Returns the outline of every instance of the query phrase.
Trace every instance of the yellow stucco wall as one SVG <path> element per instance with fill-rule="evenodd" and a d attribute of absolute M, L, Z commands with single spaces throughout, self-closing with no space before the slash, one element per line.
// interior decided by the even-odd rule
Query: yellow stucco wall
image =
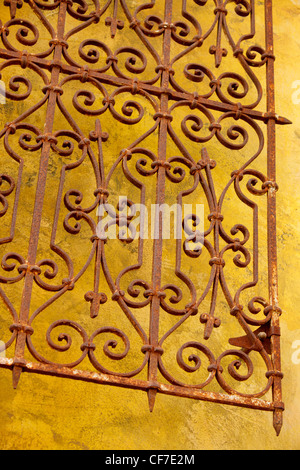
<path fill-rule="evenodd" d="M 5 449 L 116 449 L 120 450 L 149 449 L 181 450 L 248 449 L 300 449 L 300 405 L 299 401 L 300 381 L 300 326 L 297 309 L 300 305 L 299 242 L 299 228 L 298 215 L 300 172 L 298 155 L 299 151 L 300 125 L 299 113 L 300 109 L 300 71 L 299 54 L 300 0 L 275 0 L 274 5 L 274 32 L 276 61 L 277 113 L 291 119 L 294 125 L 278 127 L 277 131 L 278 183 L 281 190 L 278 194 L 278 238 L 280 303 L 283 313 L 281 318 L 282 332 L 282 367 L 285 375 L 283 383 L 284 400 L 286 408 L 283 427 L 280 436 L 276 437 L 272 425 L 272 414 L 222 405 L 159 395 L 153 414 L 149 413 L 146 393 L 85 383 L 23 373 L 17 391 L 12 388 L 11 372 L 0 369 L 0 448 Z M 13 108 L 0 104 L 0 116 L 1 124 L 12 118 Z M 26 170 L 28 182 L 36 180 L 36 170 L 33 161 Z M 68 309 L 82 298 L 82 288 L 73 301 L 69 296 L 65 304 Z M 258 8 L 258 28 L 263 25 L 262 9 Z M 1 1 L 0 16 L 8 14 Z M 45 220 L 42 229 L 46 234 L 49 221 Z M 26 213 L 22 221 L 26 229 Z M 220 185 L 225 182 L 219 173 Z M 28 183 L 29 198 L 33 196 Z M 52 202 L 50 194 L 48 203 L 50 209 Z M 53 158 L 53 175 L 55 175 L 55 163 Z M 89 281 L 93 281 L 90 273 Z M 167 251 L 163 254 L 168 257 Z"/>

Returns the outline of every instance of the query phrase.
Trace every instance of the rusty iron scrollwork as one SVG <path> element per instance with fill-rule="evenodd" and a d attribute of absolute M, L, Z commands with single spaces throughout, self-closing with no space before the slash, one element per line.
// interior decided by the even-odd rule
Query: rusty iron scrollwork
<path fill-rule="evenodd" d="M 147 391 L 151 411 L 159 393 L 274 412 L 274 428 L 279 435 L 282 424 L 283 405 L 281 388 L 280 337 L 276 248 L 276 206 L 275 125 L 290 122 L 276 114 L 274 95 L 274 69 L 272 0 L 265 0 L 264 45 L 257 46 L 256 33 L 256 0 L 155 0 L 131 2 L 126 0 L 0 0 L 0 79 L 8 78 L 5 91 L 7 103 L 12 103 L 21 113 L 0 130 L 3 150 L 19 169 L 14 175 L 0 163 L 0 218 L 3 223 L 9 218 L 9 233 L 0 238 L 1 252 L 0 291 L 2 306 L 10 315 L 9 334 L 1 347 L 7 356 L 0 359 L 0 366 L 12 370 L 15 388 L 22 372 L 33 372 Z M 108 241 L 97 232 L 97 211 L 100 204 L 108 204 L 116 187 L 114 182 L 120 170 L 142 205 L 147 199 L 148 183 L 155 181 L 154 204 L 165 204 L 169 186 L 178 186 L 176 201 L 181 206 L 185 198 L 200 189 L 208 210 L 202 249 L 195 248 L 197 233 L 191 228 L 187 239 L 174 241 L 176 257 L 172 281 L 163 282 L 163 243 L 161 218 L 158 223 L 159 235 L 152 242 L 152 260 L 145 275 L 145 244 L 143 238 L 138 239 L 137 262 L 124 267 L 115 277 L 111 272 L 107 251 Z M 87 321 L 70 318 L 70 309 L 47 326 L 46 344 L 58 356 L 71 348 L 73 338 L 64 328 L 80 337 L 79 354 L 68 362 L 53 361 L 39 348 L 35 338 L 40 318 L 47 319 L 47 313 L 64 296 L 70 296 L 92 265 L 94 285 L 87 288 L 82 303 L 88 308 L 93 331 L 88 330 Z M 17 229 L 26 161 L 23 152 L 35 155 L 37 178 L 30 228 L 21 236 L 29 239 L 28 252 L 20 253 L 10 249 L 22 234 Z M 50 156 L 56 154 L 61 164 L 58 192 L 51 222 L 50 257 L 43 258 L 38 248 L 44 214 L 50 168 Z M 241 299 L 245 293 L 251 293 L 259 282 L 259 228 L 266 221 L 269 295 L 251 294 L 246 305 Z M 90 250 L 84 253 L 85 263 L 78 271 L 74 263 L 74 250 L 69 252 L 58 242 L 57 231 L 64 231 L 75 245 L 84 224 L 90 232 Z M 117 127 L 127 125 L 133 142 L 125 148 L 117 150 L 109 169 L 104 149 L 112 133 L 105 123 L 113 121 Z M 91 187 L 89 204 L 79 187 L 66 187 L 69 175 L 88 163 L 92 169 L 95 187 Z M 184 328 L 184 343 L 178 346 L 173 362 L 186 377 L 192 377 L 205 367 L 206 375 L 191 383 L 176 375 L 165 359 L 170 338 L 177 342 L 179 329 Z M 223 182 L 226 174 L 222 149 L 243 154 L 243 163 L 231 171 L 222 190 L 216 189 L 216 171 L 224 166 Z M 228 195 L 229 191 L 249 212 L 249 226 L 237 222 L 228 233 Z M 241 335 L 229 338 L 230 347 L 221 352 L 210 343 L 217 330 L 221 336 L 229 320 L 238 326 Z M 140 345 L 132 369 L 128 360 L 132 346 L 132 340 L 117 322 L 121 315 L 127 319 Z M 185 268 L 187 259 L 201 273 L 203 258 L 210 274 L 205 285 L 193 282 Z M 260 391 L 251 386 L 241 392 L 239 384 L 249 384 L 255 371 L 255 356 L 260 358 L 265 380 Z M 227 283 L 232 271 L 251 270 L 252 280 L 244 283 L 234 292 Z M 127 370 L 119 371 L 104 364 L 98 354 L 98 339 L 110 337 L 102 348 L 102 355 L 113 363 L 126 362 Z M 101 322 L 102 314 L 111 301 L 118 313 L 110 326 Z M 129 226 L 134 214 L 129 212 L 134 202 L 128 195 L 129 218 L 116 217 L 115 224 Z M 22 286 L 18 307 L 11 298 L 9 286 Z M 267 211 L 265 221 L 259 222 L 258 199 L 266 201 Z M 153 122 L 140 136 L 141 127 L 147 108 Z M 250 156 L 246 150 L 251 135 L 259 144 Z M 160 323 L 163 315 L 171 319 L 170 327 L 161 334 Z M 139 319 L 138 312 L 148 310 L 148 331 Z M 233 25 L 245 21 L 244 34 L 237 38 Z M 202 336 L 195 338 L 191 331 L 196 317 Z M 255 166 L 260 156 L 266 163 L 266 174 Z M 94 123 L 87 134 L 82 125 L 85 117 Z M 220 315 L 217 301 L 221 294 L 226 302 Z M 259 73 L 265 69 L 266 87 L 262 85 Z M 40 306 L 33 300 L 33 292 L 39 290 Z M 157 150 L 146 142 L 156 136 Z M 46 115 L 43 122 L 33 119 L 43 111 Z M 135 41 L 127 44 L 126 34 L 135 35 Z M 237 63 L 241 72 L 224 68 Z M 33 76 L 43 86 L 37 92 Z M 192 213 L 189 219 L 195 227 L 197 217 Z M 124 287 L 128 274 L 136 276 Z M 220 150 L 212 155 L 211 142 Z M 71 105 L 65 96 L 73 90 Z M 169 141 L 177 153 L 170 156 Z M 78 368 L 88 362 L 93 369 Z M 209 63 L 202 63 L 203 57 L 210 57 Z M 64 266 L 64 278 L 57 258 Z M 102 288 L 104 279 L 110 292 Z M 201 157 L 195 158 L 195 145 Z M 52 337 L 59 330 L 58 342 Z M 47 45 L 41 38 L 49 35 Z M 209 297 L 209 306 L 201 307 Z M 130 246 L 129 234 L 124 244 Z"/>

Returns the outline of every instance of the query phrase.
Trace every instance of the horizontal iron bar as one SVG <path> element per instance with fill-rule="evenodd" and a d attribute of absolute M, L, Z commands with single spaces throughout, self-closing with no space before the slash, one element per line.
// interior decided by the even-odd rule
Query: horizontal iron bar
<path fill-rule="evenodd" d="M 150 94 L 157 96 L 161 96 L 162 93 L 168 93 L 170 99 L 176 101 L 185 100 L 192 101 L 195 99 L 193 93 L 180 92 L 168 87 L 167 89 L 166 89 L 138 81 L 137 83 L 139 88 Z M 119 87 L 122 86 L 132 86 L 132 80 L 94 71 L 91 68 L 88 72 L 91 78 L 99 79 L 103 83 Z M 243 106 L 243 113 L 253 119 L 263 121 L 267 123 L 269 119 L 274 119 L 277 124 L 291 124 L 291 121 L 283 117 L 276 114 L 270 115 L 269 113 L 257 111 Z M 197 99 L 198 103 L 212 110 L 223 112 L 236 112 L 236 106 L 228 103 L 225 103 L 212 100 L 199 96 Z M 28 60 L 44 69 L 50 70 L 53 62 L 30 54 L 28 56 Z M 61 68 L 61 73 L 70 75 L 83 73 L 83 69 L 60 62 L 55 64 Z M 0 49 L 0 58 L 9 60 L 10 59 L 18 59 L 21 57 L 20 52 L 14 51 L 9 51 L 5 49 Z"/>
<path fill-rule="evenodd" d="M 190 387 L 177 386 L 169 384 L 153 383 L 146 381 L 134 379 L 122 376 L 108 375 L 97 372 L 92 372 L 73 369 L 57 365 L 54 366 L 50 364 L 36 363 L 25 361 L 22 366 L 23 372 L 34 373 L 43 375 L 47 375 L 64 378 L 69 378 L 82 381 L 139 390 L 144 391 L 149 391 L 154 385 L 157 392 L 162 394 L 192 399 L 248 408 L 264 411 L 275 411 L 275 405 L 271 402 L 256 398 L 247 397 L 236 395 L 226 395 L 221 393 L 209 392 Z M 0 368 L 13 370 L 14 364 L 13 359 L 0 358 Z"/>

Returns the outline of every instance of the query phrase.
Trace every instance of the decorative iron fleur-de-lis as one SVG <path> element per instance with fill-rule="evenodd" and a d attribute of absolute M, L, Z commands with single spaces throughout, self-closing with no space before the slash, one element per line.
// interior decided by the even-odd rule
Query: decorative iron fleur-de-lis
<path fill-rule="evenodd" d="M 8 6 L 10 7 L 10 11 L 11 19 L 14 19 L 16 15 L 17 9 L 17 8 L 21 8 L 23 4 L 23 0 L 4 0 L 4 6 Z"/>
<path fill-rule="evenodd" d="M 92 319 L 97 317 L 99 313 L 100 305 L 106 303 L 108 299 L 105 293 L 101 293 L 90 291 L 85 294 L 85 299 L 86 301 L 91 303 L 90 311 L 90 315 Z"/>
<path fill-rule="evenodd" d="M 222 58 L 227 56 L 228 52 L 227 49 L 222 47 L 222 31 L 223 29 L 227 38 L 230 34 L 226 22 L 226 17 L 228 13 L 226 7 L 229 2 L 228 0 L 216 0 L 216 7 L 214 10 L 214 14 L 217 15 L 217 20 L 218 24 L 217 31 L 217 44 L 211 46 L 209 50 L 211 54 L 215 55 L 215 66 L 218 68 L 221 64 Z M 248 0 L 234 0 L 236 5 L 235 10 L 236 14 L 242 17 L 245 17 L 251 14 L 252 10 L 252 3 Z"/>
<path fill-rule="evenodd" d="M 228 53 L 227 49 L 223 48 L 222 47 L 221 41 L 222 37 L 222 31 L 225 20 L 227 13 L 227 11 L 223 2 L 224 1 L 219 1 L 217 6 L 214 11 L 215 15 L 218 15 L 218 20 L 217 39 L 217 43 L 216 45 L 212 45 L 209 50 L 210 53 L 215 55 L 215 66 L 218 68 L 220 65 L 223 57 L 226 57 Z"/>
<path fill-rule="evenodd" d="M 200 323 L 205 324 L 204 333 L 204 339 L 208 340 L 210 337 L 214 328 L 218 328 L 222 322 L 214 315 L 216 307 L 220 271 L 225 264 L 223 259 L 218 257 L 217 254 L 219 250 L 219 246 L 215 246 L 216 256 L 210 260 L 211 267 L 216 266 L 213 284 L 211 301 L 209 313 L 202 314 L 200 318 Z M 219 225 L 222 221 L 223 217 L 220 213 L 211 171 L 216 165 L 215 161 L 210 159 L 206 148 L 201 149 L 201 156 L 202 158 L 198 163 L 201 169 L 200 171 L 205 171 L 207 180 L 208 186 L 214 206 L 213 211 L 208 217 L 210 221 L 214 224 L 214 230 L 219 232 Z"/>
<path fill-rule="evenodd" d="M 117 17 L 118 11 L 118 4 L 119 0 L 114 0 L 114 8 L 113 17 L 107 17 L 105 21 L 105 25 L 108 26 L 110 26 L 111 32 L 111 38 L 114 38 L 116 34 L 117 30 L 117 29 L 122 30 L 124 27 L 124 23 L 123 21 L 118 19 Z"/>
<path fill-rule="evenodd" d="M 103 242 L 96 236 L 92 237 L 92 242 L 96 244 L 96 257 L 94 275 L 94 290 L 90 291 L 85 294 L 85 300 L 91 304 L 90 309 L 90 314 L 91 318 L 96 318 L 99 313 L 100 305 L 106 303 L 108 299 L 105 293 L 99 292 L 100 278 L 100 271 L 102 252 L 103 247 L 102 244 Z M 105 181 L 103 157 L 102 142 L 105 142 L 108 138 L 108 134 L 102 131 L 101 124 L 99 119 L 96 120 L 95 130 L 90 133 L 90 140 L 97 141 L 98 146 L 99 168 L 101 188 L 98 188 L 95 192 L 95 196 L 100 196 L 100 201 L 103 201 L 103 198 L 106 198 L 108 193 L 104 187 Z"/>

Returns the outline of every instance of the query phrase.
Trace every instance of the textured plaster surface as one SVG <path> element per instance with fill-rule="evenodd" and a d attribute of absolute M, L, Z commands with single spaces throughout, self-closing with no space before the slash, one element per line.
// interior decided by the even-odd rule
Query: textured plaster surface
<path fill-rule="evenodd" d="M 300 327 L 298 311 L 300 304 L 300 228 L 299 224 L 300 144 L 300 90 L 300 81 L 300 64 L 299 60 L 300 48 L 299 30 L 300 24 L 300 2 L 295 0 L 275 0 L 274 5 L 274 29 L 276 64 L 277 113 L 291 119 L 294 125 L 278 127 L 277 136 L 278 183 L 281 190 L 278 194 L 278 231 L 279 297 L 282 310 L 282 366 L 285 375 L 283 385 L 285 405 L 284 424 L 280 437 L 276 438 L 272 425 L 272 414 L 222 405 L 164 396 L 158 396 L 153 414 L 149 413 L 146 394 L 140 392 L 23 373 L 18 389 L 13 391 L 10 371 L 0 370 L 0 449 L 60 449 L 75 450 L 113 449 L 124 450 L 145 449 L 186 450 L 247 449 L 251 450 L 300 449 Z M 36 179 L 37 167 L 33 160 L 25 169 L 29 198 L 35 194 L 29 190 Z M 12 113 L 11 104 L 0 105 L 0 119 L 3 124 Z M 66 300 L 66 307 L 75 306 L 82 300 L 83 291 L 79 289 L 79 293 Z M 54 180 L 58 168 L 54 159 L 49 161 Z M 51 222 L 51 218 L 43 220 L 42 231 L 46 233 Z M 165 269 L 168 273 L 168 255 L 167 250 L 164 254 L 166 259 Z M 24 213 L 24 228 L 29 227 Z M 258 25 L 263 25 L 261 15 L 258 19 Z M 4 11 L 1 0 L 0 15 Z M 49 194 L 49 208 L 53 203 Z M 220 184 L 225 182 L 219 174 Z"/>

